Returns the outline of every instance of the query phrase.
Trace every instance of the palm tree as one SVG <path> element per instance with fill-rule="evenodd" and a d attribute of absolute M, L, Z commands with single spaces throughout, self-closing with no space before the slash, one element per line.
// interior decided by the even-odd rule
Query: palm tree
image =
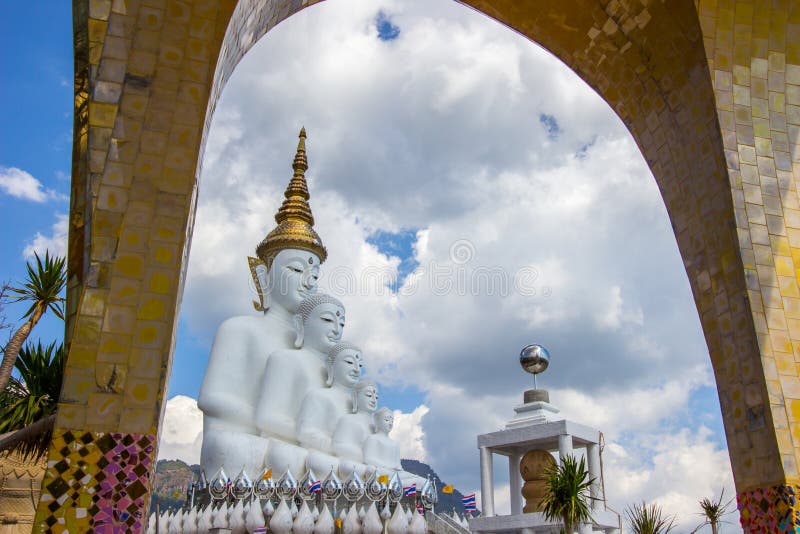
<path fill-rule="evenodd" d="M 731 499 L 723 505 L 722 503 L 724 495 L 724 487 L 721 493 L 719 499 L 715 501 L 707 498 L 703 498 L 698 502 L 702 510 L 702 515 L 705 516 L 705 520 L 701 525 L 696 528 L 694 532 L 698 531 L 703 525 L 709 524 L 712 530 L 712 534 L 717 534 L 719 526 L 722 521 L 722 517 L 728 513 L 728 509 L 733 500 Z"/>
<path fill-rule="evenodd" d="M 666 534 L 672 530 L 675 526 L 675 516 L 664 516 L 661 507 L 655 503 L 648 505 L 643 501 L 641 504 L 634 504 L 625 510 L 626 520 L 631 530 L 636 534 Z"/>
<path fill-rule="evenodd" d="M 63 376 L 65 353 L 62 344 L 52 343 L 45 347 L 39 341 L 36 345 L 28 344 L 20 350 L 15 366 L 20 378 L 12 376 L 9 384 L 0 394 L 0 434 L 13 433 L 0 441 L 0 450 L 16 449 L 25 456 L 33 455 L 38 458 L 47 451 L 52 432 L 56 406 L 60 391 Z"/>
<path fill-rule="evenodd" d="M 561 456 L 560 465 L 553 465 L 545 471 L 545 493 L 539 506 L 548 521 L 561 521 L 564 525 L 564 530 L 568 533 L 572 533 L 578 525 L 591 520 L 590 499 L 590 487 L 594 481 L 594 477 L 590 479 L 585 466 L 585 460 L 582 456 L 579 462 L 574 455 Z"/>
<path fill-rule="evenodd" d="M 36 267 L 27 262 L 27 281 L 21 288 L 9 287 L 9 300 L 13 302 L 31 302 L 30 306 L 23 316 L 26 320 L 14 333 L 3 351 L 3 359 L 0 365 L 0 391 L 4 391 L 9 382 L 14 364 L 21 349 L 32 329 L 48 309 L 63 321 L 63 299 L 60 295 L 66 285 L 65 258 L 56 256 L 51 257 L 47 251 L 43 260 L 35 253 Z"/>

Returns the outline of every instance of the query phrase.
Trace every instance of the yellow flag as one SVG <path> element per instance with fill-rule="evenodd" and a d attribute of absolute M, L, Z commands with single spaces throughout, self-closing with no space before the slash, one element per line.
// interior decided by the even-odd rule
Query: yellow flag
<path fill-rule="evenodd" d="M 454 486 L 452 485 L 447 485 L 442 488 L 442 493 L 447 494 L 452 494 L 454 490 Z"/>
<path fill-rule="evenodd" d="M 342 520 L 341 518 L 337 518 L 335 521 L 336 528 L 342 528 Z"/>
<path fill-rule="evenodd" d="M 263 475 L 262 478 L 264 480 L 271 478 L 272 474 L 272 469 L 267 469 Z"/>
<path fill-rule="evenodd" d="M 384 484 L 388 484 L 389 480 L 389 476 L 387 475 L 380 475 L 378 478 L 378 482 Z"/>
<path fill-rule="evenodd" d="M 173 494 L 173 497 L 178 498 L 181 496 L 181 491 L 178 489 L 176 489 Z"/>

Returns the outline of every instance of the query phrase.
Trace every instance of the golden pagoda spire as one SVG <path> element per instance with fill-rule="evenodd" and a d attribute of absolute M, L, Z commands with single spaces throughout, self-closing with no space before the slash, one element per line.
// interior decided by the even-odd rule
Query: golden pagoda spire
<path fill-rule="evenodd" d="M 269 268 L 275 255 L 283 249 L 293 248 L 307 250 L 317 255 L 322 263 L 327 258 L 327 252 L 313 226 L 314 220 L 310 206 L 308 202 L 310 197 L 304 172 L 308 169 L 305 144 L 306 136 L 305 128 L 301 128 L 297 149 L 292 166 L 294 173 L 284 193 L 285 198 L 275 217 L 277 225 L 256 248 L 256 253 L 259 257 Z"/>

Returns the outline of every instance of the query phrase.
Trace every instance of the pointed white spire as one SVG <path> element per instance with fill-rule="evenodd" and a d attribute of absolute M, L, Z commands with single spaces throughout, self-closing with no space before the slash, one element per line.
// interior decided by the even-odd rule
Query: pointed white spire
<path fill-rule="evenodd" d="M 197 524 L 197 534 L 208 534 L 211 528 L 212 522 L 212 505 L 208 504 L 198 515 Z"/>
<path fill-rule="evenodd" d="M 380 513 L 380 517 L 385 521 L 391 518 L 391 510 L 389 506 L 388 500 L 385 500 L 382 509 Z"/>
<path fill-rule="evenodd" d="M 229 512 L 229 526 L 232 534 L 246 534 L 244 514 L 244 508 L 242 500 L 238 500 L 234 506 L 232 506 Z"/>
<path fill-rule="evenodd" d="M 362 528 L 363 534 L 381 534 L 383 531 L 383 524 L 380 516 L 377 510 L 375 502 L 372 502 L 367 510 L 366 514 L 362 523 Z"/>
<path fill-rule="evenodd" d="M 294 520 L 292 530 L 294 534 L 312 534 L 315 526 L 313 516 L 308 506 L 307 501 L 304 500 Z"/>
<path fill-rule="evenodd" d="M 427 530 L 427 525 L 424 514 L 414 513 L 408 528 L 408 534 L 426 534 Z"/>
<path fill-rule="evenodd" d="M 265 518 L 269 518 L 272 517 L 275 512 L 275 508 L 270 499 L 267 499 L 263 506 L 262 507 L 262 511 Z"/>
<path fill-rule="evenodd" d="M 276 534 L 288 534 L 292 531 L 293 521 L 291 511 L 285 500 L 281 499 L 280 504 L 273 514 L 269 522 L 269 526 L 271 531 Z"/>
<path fill-rule="evenodd" d="M 327 504 L 328 503 L 324 503 L 315 524 L 314 534 L 334 534 L 335 528 L 335 523 Z"/>
<path fill-rule="evenodd" d="M 343 522 L 343 528 L 342 530 L 343 534 L 361 534 L 361 523 L 358 517 L 358 512 L 354 503 L 350 508 Z"/>
<path fill-rule="evenodd" d="M 169 525 L 170 513 L 167 511 L 161 514 L 158 519 L 158 530 L 160 533 L 164 533 L 168 532 Z"/>
<path fill-rule="evenodd" d="M 253 497 L 249 504 L 249 509 L 246 515 L 245 524 L 248 532 L 252 532 L 257 528 L 266 526 L 266 520 L 263 514 L 260 502 L 257 497 Z"/>
<path fill-rule="evenodd" d="M 406 534 L 408 529 L 408 524 L 405 513 L 401 505 L 399 503 L 395 508 L 394 512 L 387 525 L 388 534 Z"/>

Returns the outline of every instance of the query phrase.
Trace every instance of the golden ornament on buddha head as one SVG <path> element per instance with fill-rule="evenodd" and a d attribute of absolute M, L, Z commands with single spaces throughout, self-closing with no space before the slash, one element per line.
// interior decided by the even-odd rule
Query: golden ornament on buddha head
<path fill-rule="evenodd" d="M 284 193 L 285 199 L 275 216 L 277 225 L 256 248 L 256 254 L 266 265 L 268 270 L 276 254 L 285 249 L 296 249 L 307 250 L 315 254 L 323 264 L 327 256 L 327 252 L 319 236 L 313 228 L 314 220 L 309 203 L 310 197 L 304 173 L 308 167 L 305 147 L 306 133 L 303 127 L 299 135 L 299 140 L 295 157 L 292 165 L 294 174 Z"/>

